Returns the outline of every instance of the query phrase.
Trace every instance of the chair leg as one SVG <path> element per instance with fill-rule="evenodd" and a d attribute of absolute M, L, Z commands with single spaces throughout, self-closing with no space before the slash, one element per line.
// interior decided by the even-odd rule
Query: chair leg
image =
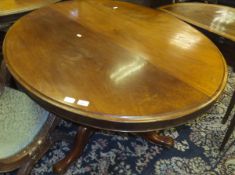
<path fill-rule="evenodd" d="M 17 175 L 29 175 L 35 163 L 33 160 L 31 160 L 27 162 L 18 170 Z"/>
<path fill-rule="evenodd" d="M 220 150 L 223 150 L 224 147 L 232 133 L 234 129 L 235 125 L 235 115 L 234 115 L 230 124 L 228 128 L 222 143 L 220 147 Z"/>
<path fill-rule="evenodd" d="M 37 161 L 43 157 L 43 156 L 49 149 L 53 144 L 53 141 L 49 138 L 47 138 L 43 144 L 32 154 L 24 165 L 20 167 L 17 173 L 17 175 L 29 175 L 34 166 L 37 162 Z"/>
<path fill-rule="evenodd" d="M 222 120 L 222 123 L 225 124 L 228 119 L 229 116 L 235 104 L 235 92 L 234 92 L 231 99 L 230 103 L 228 107 L 225 115 Z"/>

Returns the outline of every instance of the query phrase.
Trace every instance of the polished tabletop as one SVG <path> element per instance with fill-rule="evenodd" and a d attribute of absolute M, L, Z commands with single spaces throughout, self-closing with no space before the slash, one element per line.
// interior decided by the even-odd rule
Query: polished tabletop
<path fill-rule="evenodd" d="M 0 0 L 0 17 L 3 16 L 17 14 L 30 11 L 36 9 L 37 9 L 46 5 L 50 5 L 49 4 L 61 1 L 62 0 Z"/>
<path fill-rule="evenodd" d="M 61 116 L 76 122 L 99 128 L 122 131 L 146 131 L 181 124 L 194 117 L 194 113 L 202 110 L 216 100 L 223 90 L 227 79 L 226 64 L 222 55 L 216 46 L 206 37 L 189 25 L 164 12 L 128 3 L 108 0 L 82 0 L 64 2 L 49 6 L 33 12 L 25 16 L 15 23 L 8 32 L 4 44 L 4 57 L 7 67 L 14 77 L 32 97 L 51 110 Z"/>
<path fill-rule="evenodd" d="M 175 4 L 174 4 L 162 7 L 161 10 L 162 10 L 172 15 L 176 16 L 176 17 L 194 25 L 202 28 L 209 31 L 217 34 L 233 41 L 235 41 L 235 9 L 230 7 L 219 5 L 212 4 L 198 3 L 177 3 Z"/>

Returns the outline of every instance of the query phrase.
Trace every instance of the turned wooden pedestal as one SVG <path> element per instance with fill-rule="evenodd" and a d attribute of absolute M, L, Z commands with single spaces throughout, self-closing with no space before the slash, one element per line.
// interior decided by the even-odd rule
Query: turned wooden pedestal
<path fill-rule="evenodd" d="M 73 147 L 67 155 L 63 159 L 56 163 L 53 167 L 53 171 L 58 174 L 62 174 L 66 172 L 70 165 L 80 157 L 83 152 L 84 149 L 89 140 L 89 137 L 96 131 L 92 128 L 91 128 L 83 126 L 79 126 L 77 133 L 74 140 L 74 144 Z M 174 146 L 174 141 L 171 137 L 165 136 L 161 136 L 156 132 L 147 132 L 149 133 L 144 133 L 138 134 L 147 140 L 152 142 L 158 144 L 171 148 Z"/>

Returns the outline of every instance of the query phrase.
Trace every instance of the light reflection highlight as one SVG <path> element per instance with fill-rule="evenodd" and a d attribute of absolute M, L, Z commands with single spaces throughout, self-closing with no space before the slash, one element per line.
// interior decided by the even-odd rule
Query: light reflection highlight
<path fill-rule="evenodd" d="M 202 39 L 199 36 L 191 34 L 186 31 L 184 31 L 176 33 L 174 37 L 170 40 L 170 44 L 176 45 L 176 46 L 186 50 L 187 49 L 194 47 L 194 45 L 200 41 Z"/>
<path fill-rule="evenodd" d="M 114 10 L 119 8 L 116 6 L 113 7 Z"/>
<path fill-rule="evenodd" d="M 143 59 L 139 58 L 137 59 L 131 63 L 123 66 L 116 71 L 110 75 L 110 78 L 116 82 L 118 82 L 124 79 L 138 71 L 146 64 L 146 61 L 142 58 Z"/>
<path fill-rule="evenodd" d="M 78 17 L 78 9 L 75 9 L 70 11 L 70 15 L 74 17 Z"/>
<path fill-rule="evenodd" d="M 78 100 L 77 104 L 81 106 L 85 106 L 85 107 L 89 106 L 90 102 L 85 100 Z"/>
<path fill-rule="evenodd" d="M 77 37 L 80 38 L 84 35 L 77 33 L 79 34 L 76 34 Z"/>
<path fill-rule="evenodd" d="M 65 97 L 64 100 L 65 102 L 70 103 L 74 103 L 76 100 L 74 98 L 70 97 Z"/>
<path fill-rule="evenodd" d="M 211 24 L 210 23 L 210 28 L 214 30 L 217 30 L 223 32 L 226 30 L 226 25 L 230 24 L 234 22 L 235 22 L 235 16 L 233 12 L 232 12 L 227 9 L 224 9 L 216 11 L 216 15 L 213 20 Z"/>

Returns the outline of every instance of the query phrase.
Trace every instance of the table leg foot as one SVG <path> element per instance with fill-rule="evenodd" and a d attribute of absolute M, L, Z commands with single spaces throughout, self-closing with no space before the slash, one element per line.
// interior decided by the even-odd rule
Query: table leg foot
<path fill-rule="evenodd" d="M 174 139 L 172 137 L 168 136 L 162 136 L 158 134 L 160 133 L 156 132 L 150 132 L 146 133 L 141 133 L 141 136 L 145 138 L 147 140 L 153 142 L 153 143 L 162 145 L 167 147 L 170 148 L 174 147 Z"/>
<path fill-rule="evenodd" d="M 68 155 L 65 156 L 65 158 L 56 163 L 53 167 L 53 171 L 58 174 L 62 174 L 65 173 L 68 168 L 73 162 L 79 158 L 83 151 L 89 139 L 89 138 L 93 132 L 93 129 L 87 127 L 81 126 L 79 126 L 75 139 L 73 147 L 68 154 Z"/>

